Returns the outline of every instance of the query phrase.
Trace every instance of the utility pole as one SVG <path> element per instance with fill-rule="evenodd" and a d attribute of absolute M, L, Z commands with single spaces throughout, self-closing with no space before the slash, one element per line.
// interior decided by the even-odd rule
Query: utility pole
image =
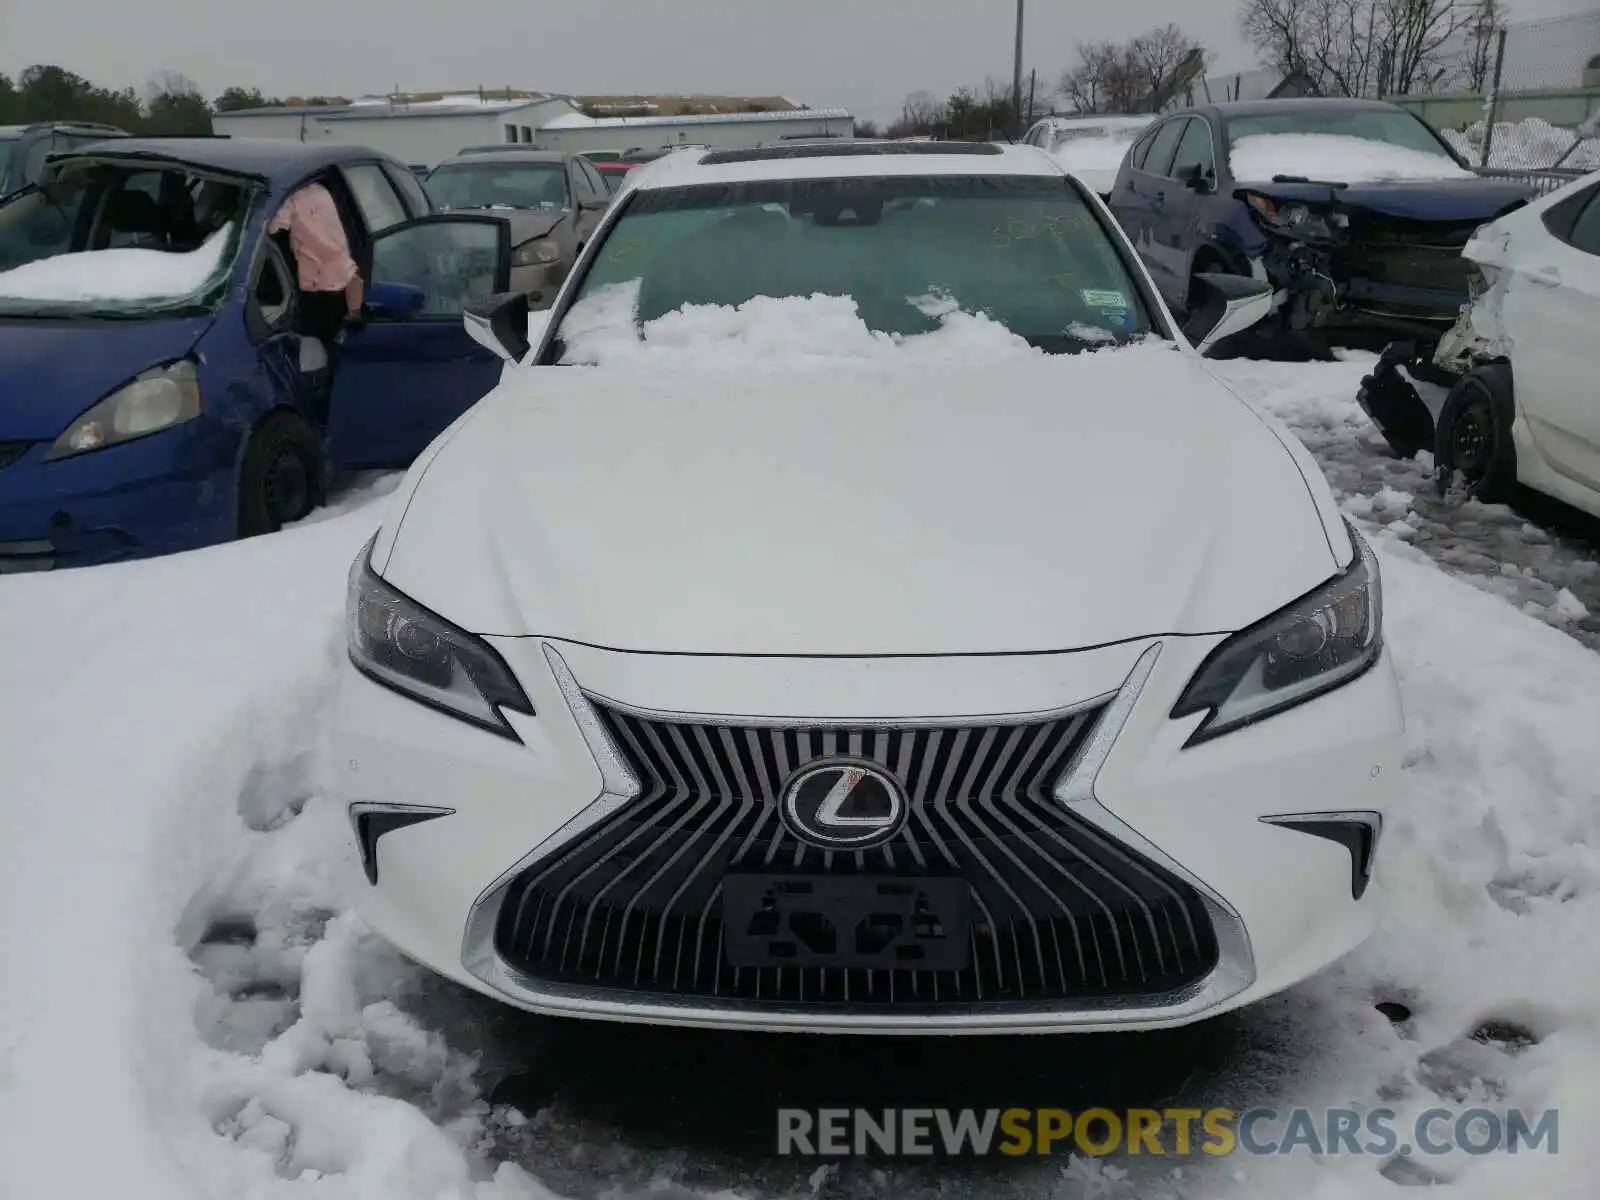
<path fill-rule="evenodd" d="M 1017 0 L 1016 13 L 1013 89 L 1013 102 L 1016 124 L 1013 137 L 1020 138 L 1022 134 L 1022 91 L 1024 20 L 1025 0 Z"/>

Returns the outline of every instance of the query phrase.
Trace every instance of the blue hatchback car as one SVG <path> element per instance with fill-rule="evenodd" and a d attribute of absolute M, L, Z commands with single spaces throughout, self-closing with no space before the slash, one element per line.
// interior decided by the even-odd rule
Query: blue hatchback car
<path fill-rule="evenodd" d="M 304 516 L 321 501 L 336 470 L 403 467 L 499 380 L 502 363 L 468 336 L 461 319 L 466 305 L 506 290 L 510 263 L 509 228 L 498 215 L 435 213 L 409 167 L 364 148 L 270 140 L 124 138 L 52 157 L 40 182 L 0 205 L 0 573 L 90 564 L 187 549 L 268 531 Z M 266 229 L 285 196 L 313 179 L 332 192 L 367 287 L 367 304 L 343 331 L 330 379 L 321 343 L 297 333 L 298 278 L 286 237 Z"/>

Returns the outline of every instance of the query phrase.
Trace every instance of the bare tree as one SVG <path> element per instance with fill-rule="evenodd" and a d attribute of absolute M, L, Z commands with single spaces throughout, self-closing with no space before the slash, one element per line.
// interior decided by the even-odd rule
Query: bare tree
<path fill-rule="evenodd" d="M 1503 14 L 1498 0 L 1476 0 L 1472 5 L 1472 17 L 1467 32 L 1467 45 L 1462 57 L 1463 82 L 1467 90 L 1481 92 L 1489 86 L 1494 65 L 1495 45 Z"/>
<path fill-rule="evenodd" d="M 1449 76 L 1461 35 L 1472 28 L 1484 0 L 1242 0 L 1241 19 L 1242 30 L 1267 63 L 1286 75 L 1300 75 L 1318 94 L 1346 96 L 1401 94 L 1429 91 Z"/>
<path fill-rule="evenodd" d="M 1077 63 L 1063 73 L 1058 84 L 1059 93 L 1077 112 L 1140 112 L 1150 99 L 1170 87 L 1201 46 L 1174 24 L 1155 27 L 1123 43 L 1104 41 L 1076 45 Z"/>

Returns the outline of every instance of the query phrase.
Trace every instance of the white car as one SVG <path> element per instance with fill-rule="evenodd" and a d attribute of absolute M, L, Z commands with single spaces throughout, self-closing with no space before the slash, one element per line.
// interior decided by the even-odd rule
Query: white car
<path fill-rule="evenodd" d="M 484 994 L 540 1014 L 726 1028 L 891 1034 L 1144 1029 L 1188 1023 L 1277 993 L 1343 956 L 1374 928 L 1373 858 L 1399 769 L 1404 718 L 1384 641 L 1378 568 L 1308 455 L 1284 427 L 1225 388 L 1184 338 L 1104 206 L 1036 149 L 975 144 L 863 143 L 675 154 L 618 199 L 530 346 L 526 298 L 502 297 L 468 314 L 468 327 L 515 366 L 413 466 L 349 577 L 349 647 L 332 736 L 364 917 L 406 955 Z M 688 365 L 670 352 L 722 310 L 817 304 L 815 294 L 851 297 L 872 329 L 910 342 L 961 306 L 1024 337 L 989 359 L 878 340 L 865 360 Z M 642 328 L 674 329 L 662 359 L 595 367 L 587 347 L 606 314 L 635 348 Z M 1261 316 L 1266 285 L 1226 277 L 1215 338 Z"/>
<path fill-rule="evenodd" d="M 1087 115 L 1072 117 L 1047 117 L 1036 122 L 1023 137 L 1024 144 L 1036 146 L 1055 157 L 1058 162 L 1102 197 L 1108 196 L 1114 187 L 1124 157 L 1141 132 L 1155 119 L 1154 115 Z"/>
<path fill-rule="evenodd" d="M 1473 301 L 1425 362 L 1413 361 L 1410 346 L 1390 347 L 1361 387 L 1360 401 L 1400 455 L 1432 449 L 1441 492 L 1460 477 L 1470 493 L 1485 501 L 1509 499 L 1518 483 L 1600 517 L 1600 405 L 1594 389 L 1600 331 L 1600 172 L 1587 175 L 1479 229 L 1461 253 L 1477 267 Z"/>

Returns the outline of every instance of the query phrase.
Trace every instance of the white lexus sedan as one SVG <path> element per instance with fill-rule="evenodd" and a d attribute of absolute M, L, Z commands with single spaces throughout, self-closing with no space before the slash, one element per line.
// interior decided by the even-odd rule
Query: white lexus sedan
<path fill-rule="evenodd" d="M 1357 947 L 1375 924 L 1372 864 L 1399 767 L 1403 716 L 1384 640 L 1378 566 L 1292 434 L 1219 383 L 1183 336 L 1103 204 L 1030 146 L 846 143 L 676 154 L 620 195 L 537 332 L 522 297 L 498 297 L 468 314 L 469 328 L 509 360 L 503 381 L 416 462 L 349 577 L 349 653 L 334 725 L 337 799 L 346 806 L 362 913 L 399 950 L 465 986 L 542 1014 L 726 1028 L 893 1034 L 1145 1029 L 1186 1023 L 1278 993 Z M 1262 284 L 1216 279 L 1216 338 L 1265 311 Z M 721 343 L 733 361 L 705 363 L 682 350 L 761 312 L 778 319 Z M 813 310 L 829 316 L 800 354 L 782 341 Z"/>

